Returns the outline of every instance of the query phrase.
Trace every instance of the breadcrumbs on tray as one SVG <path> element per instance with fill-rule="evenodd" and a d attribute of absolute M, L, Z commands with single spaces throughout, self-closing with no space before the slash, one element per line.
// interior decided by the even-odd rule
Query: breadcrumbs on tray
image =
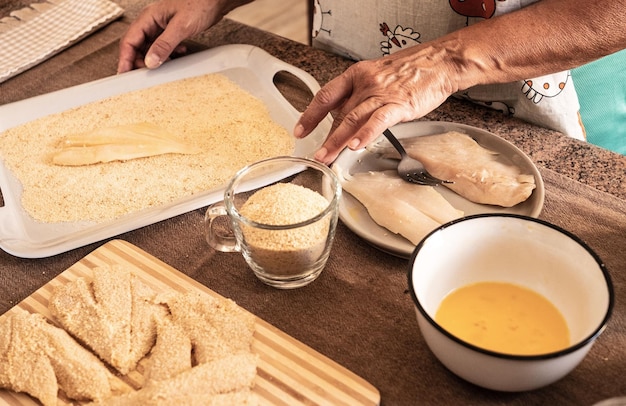
<path fill-rule="evenodd" d="M 330 220 L 327 216 L 311 224 L 296 228 L 284 230 L 269 230 L 243 225 L 242 229 L 246 245 L 250 255 L 258 266 L 262 267 L 267 272 L 278 275 L 293 275 L 305 272 L 322 256 L 327 242 L 330 225 Z M 245 202 L 240 211 L 241 215 L 258 223 L 269 225 L 285 225 L 301 223 L 315 217 L 327 208 L 329 203 L 323 196 L 312 190 L 302 186 L 290 183 L 277 183 L 257 191 Z"/>
<path fill-rule="evenodd" d="M 224 185 L 238 169 L 259 160 L 278 155 L 292 155 L 295 142 L 287 130 L 272 120 L 265 105 L 221 74 L 209 74 L 164 84 L 111 97 L 39 119 L 7 130 L 0 134 L 0 155 L 8 168 L 23 186 L 21 200 L 23 208 L 37 221 L 48 223 L 89 221 L 104 222 L 144 209 L 166 205 L 171 202 Z M 179 136 L 183 142 L 199 147 L 203 152 L 193 155 L 169 154 L 125 161 L 74 167 L 55 166 L 50 161 L 51 154 L 57 151 L 65 136 L 101 128 L 134 123 L 149 122 Z"/>

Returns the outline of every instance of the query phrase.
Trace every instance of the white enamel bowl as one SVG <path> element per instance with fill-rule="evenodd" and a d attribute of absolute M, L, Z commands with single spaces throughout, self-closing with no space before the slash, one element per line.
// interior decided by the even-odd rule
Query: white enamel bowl
<path fill-rule="evenodd" d="M 409 287 L 415 304 L 419 328 L 430 350 L 448 369 L 463 379 L 485 388 L 512 392 L 532 390 L 548 385 L 564 377 L 580 363 L 605 328 L 613 307 L 614 295 L 610 276 L 598 256 L 576 236 L 556 226 L 534 218 L 512 214 L 480 214 L 463 218 L 444 225 L 432 232 L 418 244 L 411 257 L 409 269 Z M 528 288 L 544 296 L 559 309 L 568 324 L 571 341 L 571 346 L 558 352 L 529 356 L 504 354 L 479 348 L 452 335 L 434 321 L 434 316 L 443 298 L 454 289 L 482 281 L 511 283 Z"/>

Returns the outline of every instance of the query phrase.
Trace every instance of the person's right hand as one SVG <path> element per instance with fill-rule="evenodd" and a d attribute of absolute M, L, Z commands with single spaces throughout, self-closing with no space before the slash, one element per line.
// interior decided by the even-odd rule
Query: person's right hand
<path fill-rule="evenodd" d="M 236 7 L 252 1 L 248 0 L 227 2 L 218 0 L 161 0 L 145 7 L 137 18 L 130 26 L 128 30 L 120 42 L 118 73 L 122 73 L 137 68 L 146 67 L 151 69 L 159 66 L 170 57 L 173 52 L 184 52 L 184 47 L 179 46 L 182 41 L 195 35 L 214 25 L 227 13 Z"/>
<path fill-rule="evenodd" d="M 378 59 L 366 60 L 355 63 L 320 89 L 302 114 L 294 129 L 294 136 L 299 139 L 309 135 L 327 115 L 332 112 L 334 116 L 332 127 L 321 148 L 313 156 L 318 161 L 330 165 L 345 147 L 356 150 L 364 147 L 382 134 L 385 129 L 401 122 L 406 122 L 422 117 L 436 108 L 452 94 L 459 90 L 459 65 L 454 62 L 460 58 L 451 58 L 451 49 L 457 48 L 453 40 L 442 40 L 413 46 Z"/>

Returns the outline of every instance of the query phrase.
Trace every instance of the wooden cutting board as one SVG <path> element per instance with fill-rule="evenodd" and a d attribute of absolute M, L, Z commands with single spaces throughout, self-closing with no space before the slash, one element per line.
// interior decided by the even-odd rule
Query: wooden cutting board
<path fill-rule="evenodd" d="M 379 405 L 380 395 L 377 389 L 360 377 L 333 361 L 257 317 L 252 350 L 260 356 L 254 390 L 259 396 L 263 405 Z M 105 265 L 120 264 L 128 268 L 149 286 L 158 291 L 173 289 L 183 292 L 195 290 L 214 296 L 220 296 L 203 285 L 133 245 L 121 240 L 115 240 L 107 243 L 94 251 L 49 282 L 5 314 L 9 314 L 17 308 L 21 308 L 33 313 L 40 313 L 51 319 L 47 306 L 49 297 L 55 288 L 83 276 L 90 277 L 92 268 Z M 27 395 L 4 390 L 0 390 L 0 405 L 35 405 L 39 403 Z M 139 382 L 143 379 L 134 372 L 123 378 L 128 383 Z M 69 404 L 64 399 L 60 399 L 59 404 Z"/>

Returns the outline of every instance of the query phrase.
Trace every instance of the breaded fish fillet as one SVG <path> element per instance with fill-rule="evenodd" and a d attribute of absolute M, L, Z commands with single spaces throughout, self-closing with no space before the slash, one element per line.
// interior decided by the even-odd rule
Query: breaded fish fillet
<path fill-rule="evenodd" d="M 128 405 L 224 405 L 228 404 L 237 405 L 256 404 L 255 400 L 256 396 L 249 391 L 256 374 L 257 356 L 249 353 L 233 354 L 208 363 L 200 364 L 167 380 L 150 382 L 143 388 L 138 391 L 107 399 L 96 404 L 121 406 Z M 240 390 L 242 394 L 237 394 Z"/>
<path fill-rule="evenodd" d="M 41 314 L 33 314 L 21 310 L 4 317 L 0 323 L 0 386 L 19 392 L 25 392 L 38 399 L 45 405 L 56 405 L 59 388 L 71 399 L 80 400 L 98 400 L 108 397 L 122 389 L 124 385 L 112 375 L 99 359 L 79 344 L 63 330 L 52 325 Z"/>
<path fill-rule="evenodd" d="M 79 278 L 55 290 L 50 299 L 49 308 L 52 314 L 66 330 L 83 342 L 104 360 L 124 375 L 136 368 L 138 362 L 150 351 L 156 339 L 156 327 L 154 316 L 165 312 L 164 308 L 152 302 L 154 292 L 143 284 L 138 278 L 119 264 L 111 267 L 93 269 L 93 279 Z"/>
<path fill-rule="evenodd" d="M 223 298 L 217 298 L 197 293 L 190 292 L 185 294 L 176 294 L 164 295 L 159 298 L 168 306 L 173 322 L 182 327 L 190 337 L 195 357 L 195 363 L 206 363 L 222 357 L 243 351 L 249 352 L 254 331 L 255 317 L 238 306 L 234 301 Z"/>
<path fill-rule="evenodd" d="M 182 327 L 172 322 L 170 317 L 157 320 L 157 338 L 155 346 L 151 350 L 149 361 L 144 371 L 144 376 L 147 381 L 151 380 L 158 381 L 167 379 L 192 368 L 192 345 L 189 336 Z"/>

